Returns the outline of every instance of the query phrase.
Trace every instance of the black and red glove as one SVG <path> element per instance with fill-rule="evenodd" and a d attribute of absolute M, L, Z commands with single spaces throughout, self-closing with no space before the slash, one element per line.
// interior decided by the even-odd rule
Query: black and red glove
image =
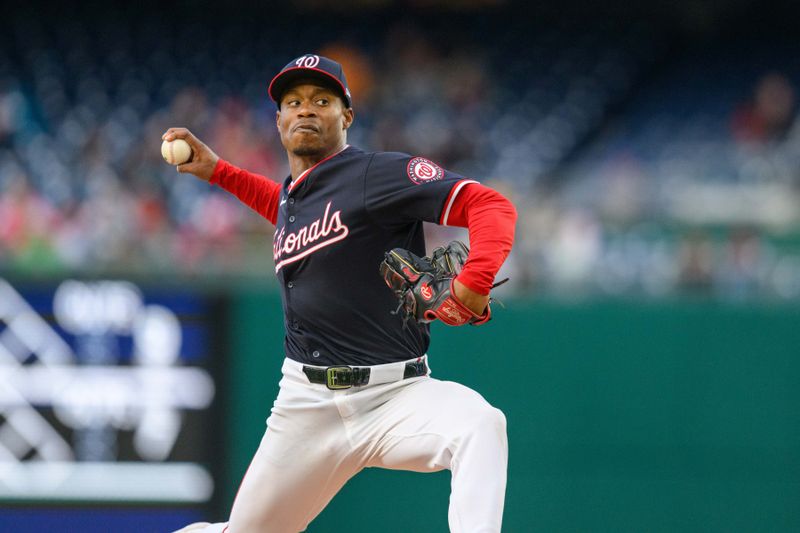
<path fill-rule="evenodd" d="M 491 311 L 488 305 L 483 314 L 478 315 L 468 308 L 456 297 L 452 283 L 463 267 L 468 255 L 468 248 L 459 241 L 452 241 L 445 247 L 436 248 L 430 257 L 420 257 L 405 249 L 396 248 L 386 253 L 384 261 L 380 264 L 380 272 L 387 284 L 399 299 L 399 304 L 395 313 L 401 314 L 405 321 L 412 318 L 418 322 L 425 323 L 438 319 L 448 325 L 459 326 L 467 324 L 480 325 L 491 319 Z"/>

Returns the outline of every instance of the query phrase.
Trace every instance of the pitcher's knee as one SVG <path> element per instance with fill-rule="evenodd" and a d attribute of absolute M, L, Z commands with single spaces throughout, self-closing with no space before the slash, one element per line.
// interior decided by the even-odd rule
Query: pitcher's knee
<path fill-rule="evenodd" d="M 492 407 L 490 409 L 491 415 L 489 415 L 489 425 L 505 437 L 506 433 L 507 422 L 504 413 L 499 409 Z"/>
<path fill-rule="evenodd" d="M 506 430 L 506 417 L 502 411 L 488 404 L 485 406 L 473 413 L 471 426 L 471 430 L 478 433 L 491 434 L 501 436 L 505 440 Z"/>

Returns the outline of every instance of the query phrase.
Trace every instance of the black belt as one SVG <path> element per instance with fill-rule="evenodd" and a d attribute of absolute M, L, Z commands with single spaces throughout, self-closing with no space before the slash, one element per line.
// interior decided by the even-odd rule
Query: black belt
<path fill-rule="evenodd" d="M 311 383 L 320 384 L 325 384 L 329 389 L 334 390 L 347 389 L 353 387 L 362 386 L 369 383 L 371 371 L 370 367 L 333 366 L 325 368 L 309 366 L 304 365 L 303 370 Z M 428 370 L 425 361 L 406 363 L 403 378 L 404 379 L 426 375 Z"/>

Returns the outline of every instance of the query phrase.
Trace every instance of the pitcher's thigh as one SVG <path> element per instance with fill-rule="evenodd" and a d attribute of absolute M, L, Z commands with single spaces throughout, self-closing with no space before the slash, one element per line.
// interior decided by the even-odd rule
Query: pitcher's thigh
<path fill-rule="evenodd" d="M 304 530 L 308 523 L 322 510 L 348 479 L 357 473 L 358 468 L 352 460 L 347 457 L 347 449 L 334 442 L 318 442 L 315 446 L 307 443 L 294 447 L 279 435 L 268 429 L 245 475 L 238 492 L 230 516 L 228 533 L 245 533 L 253 531 L 264 533 L 296 533 Z"/>
<path fill-rule="evenodd" d="M 499 455 L 507 454 L 506 421 L 502 412 L 491 405 L 478 392 L 458 383 L 427 378 L 410 385 L 381 407 L 376 413 L 374 421 L 378 435 L 375 447 L 370 455 L 368 466 L 428 472 L 452 468 L 451 461 L 458 448 L 476 439 L 486 441 L 487 446 L 496 448 Z"/>

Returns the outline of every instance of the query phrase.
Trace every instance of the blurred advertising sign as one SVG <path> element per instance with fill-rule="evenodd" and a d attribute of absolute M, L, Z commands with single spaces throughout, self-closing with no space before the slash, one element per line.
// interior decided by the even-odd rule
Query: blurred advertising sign
<path fill-rule="evenodd" d="M 131 282 L 66 280 L 56 287 L 17 288 L 0 278 L 0 500 L 52 500 L 98 502 L 207 502 L 213 494 L 213 477 L 204 464 L 211 463 L 211 449 L 206 437 L 215 386 L 211 375 L 203 365 L 210 359 L 209 348 L 211 303 L 200 295 L 184 291 L 154 291 L 150 295 Z"/>

